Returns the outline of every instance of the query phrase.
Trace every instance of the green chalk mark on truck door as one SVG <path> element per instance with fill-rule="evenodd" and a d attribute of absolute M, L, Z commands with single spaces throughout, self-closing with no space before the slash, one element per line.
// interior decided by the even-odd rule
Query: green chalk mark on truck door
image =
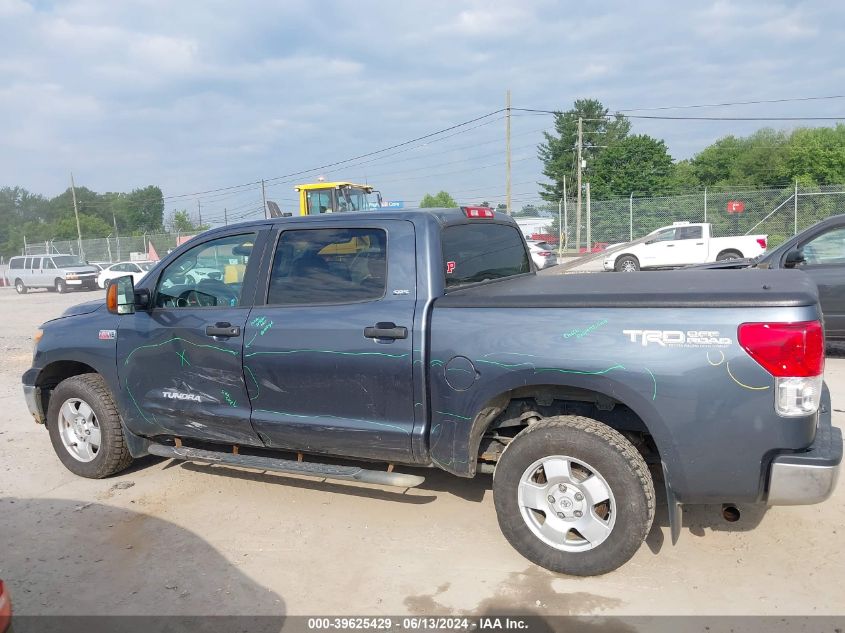
<path fill-rule="evenodd" d="M 325 414 L 321 415 L 309 415 L 262 409 L 253 409 L 257 413 L 266 413 L 289 417 L 307 419 L 321 419 L 325 418 L 341 420 L 350 420 L 372 425 L 395 429 L 407 434 L 411 434 L 409 430 L 400 426 L 368 420 L 358 419 Z"/>
<path fill-rule="evenodd" d="M 128 365 L 129 362 L 133 354 L 143 349 L 149 349 L 161 347 L 161 346 L 178 341 L 191 345 L 198 348 L 211 349 L 236 356 L 240 353 L 238 351 L 207 344 L 202 344 L 196 343 L 181 337 L 172 337 L 172 338 L 162 342 L 154 344 L 150 344 L 139 346 L 132 350 L 127 356 L 123 365 Z"/>
<path fill-rule="evenodd" d="M 191 365 L 186 356 L 186 350 L 182 350 L 176 352 L 180 359 L 180 366 L 188 365 L 189 366 Z"/>
<path fill-rule="evenodd" d="M 653 383 L 653 392 L 652 401 L 656 400 L 657 390 L 657 383 L 656 378 L 652 371 L 649 368 L 645 367 L 643 368 L 648 372 L 652 379 Z"/>
<path fill-rule="evenodd" d="M 625 369 L 624 365 L 618 364 L 603 370 L 593 371 L 572 370 L 552 368 L 539 368 L 535 369 L 535 373 L 548 372 L 554 372 L 570 374 L 587 375 L 603 375 L 608 373 L 613 370 L 621 369 Z"/>
<path fill-rule="evenodd" d="M 285 355 L 311 353 L 336 355 L 345 356 L 374 356 L 398 359 L 408 357 L 408 353 L 398 354 L 391 354 L 379 352 L 348 352 L 331 350 L 309 349 L 295 349 L 297 350 L 273 351 L 262 351 L 245 354 L 245 357 L 251 357 L 261 355 Z"/>

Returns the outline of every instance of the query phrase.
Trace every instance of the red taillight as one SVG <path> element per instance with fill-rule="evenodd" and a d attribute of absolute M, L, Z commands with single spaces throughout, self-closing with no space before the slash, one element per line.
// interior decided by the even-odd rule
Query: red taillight
<path fill-rule="evenodd" d="M 822 375 L 824 365 L 824 339 L 822 327 L 819 321 L 791 323 L 744 323 L 738 327 L 738 339 L 741 346 L 765 369 L 775 377 L 809 377 Z"/>
<path fill-rule="evenodd" d="M 540 256 L 544 257 L 548 257 L 552 255 L 553 254 L 549 251 L 541 251 L 537 254 Z"/>
<path fill-rule="evenodd" d="M 464 206 L 466 207 L 461 207 L 465 214 L 469 218 L 494 218 L 494 213 L 492 209 L 486 207 L 482 207 Z"/>
<path fill-rule="evenodd" d="M 764 238 L 757 238 L 757 242 L 760 246 L 761 248 L 766 249 L 767 247 L 767 241 L 766 237 L 762 237 Z"/>

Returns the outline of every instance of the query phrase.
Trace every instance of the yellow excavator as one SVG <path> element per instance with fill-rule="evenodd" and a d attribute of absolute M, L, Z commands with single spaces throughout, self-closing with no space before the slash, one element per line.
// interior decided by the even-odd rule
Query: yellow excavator
<path fill-rule="evenodd" d="M 371 186 L 339 181 L 337 182 L 321 182 L 297 185 L 295 189 L 299 195 L 299 202 L 298 215 L 303 216 L 374 209 L 383 206 L 382 194 Z M 279 217 L 291 214 L 283 214 L 275 202 L 268 201 L 267 206 L 271 217 Z"/>

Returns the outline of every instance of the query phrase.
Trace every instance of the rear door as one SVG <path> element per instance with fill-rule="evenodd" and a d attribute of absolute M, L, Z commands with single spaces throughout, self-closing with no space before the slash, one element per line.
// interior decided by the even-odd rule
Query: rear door
<path fill-rule="evenodd" d="M 242 367 L 243 335 L 253 297 L 258 264 L 252 256 L 253 251 L 260 253 L 261 245 L 257 231 L 243 230 L 196 239 L 195 245 L 170 262 L 157 277 L 152 309 L 118 319 L 118 370 L 129 427 L 145 435 L 172 435 L 233 444 L 261 445 L 250 424 L 250 404 Z M 220 279 L 203 278 L 195 283 L 189 273 L 195 267 L 220 271 Z M 227 268 L 246 265 L 246 273 L 242 281 L 225 282 Z"/>
<path fill-rule="evenodd" d="M 35 287 L 41 287 L 49 285 L 45 283 L 44 274 L 42 270 L 42 257 L 33 257 L 32 259 L 30 272 L 31 278 L 29 285 Z"/>
<path fill-rule="evenodd" d="M 253 409 L 252 424 L 269 447 L 377 459 L 387 461 L 410 461 L 414 413 L 413 382 L 413 330 L 416 290 L 414 227 L 410 222 L 399 220 L 373 222 L 359 219 L 334 223 L 328 228 L 282 228 L 276 241 L 263 307 L 255 305 L 245 329 L 244 364 Z"/>

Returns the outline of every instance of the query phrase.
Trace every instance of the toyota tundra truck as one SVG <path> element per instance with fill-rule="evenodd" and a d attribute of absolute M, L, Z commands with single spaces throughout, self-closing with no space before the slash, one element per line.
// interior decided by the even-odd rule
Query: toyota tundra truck
<path fill-rule="evenodd" d="M 625 563 L 643 543 L 656 513 L 655 481 L 664 488 L 673 541 L 680 530 L 682 507 L 689 504 L 813 504 L 825 500 L 833 490 L 842 454 L 841 430 L 832 427 L 829 394 L 823 382 L 824 335 L 816 288 L 806 276 L 792 271 L 678 272 L 656 287 L 650 274 L 538 276 L 520 231 L 511 218 L 486 208 L 470 208 L 338 214 L 257 221 L 213 229 L 174 250 L 134 287 L 131 276 L 115 279 L 104 301 L 78 305 L 38 329 L 31 368 L 22 376 L 26 402 L 37 424 L 45 424 L 56 455 L 73 474 L 94 479 L 116 474 L 144 455 L 398 487 L 423 485 L 426 469 L 439 469 L 461 478 L 491 474 L 495 509 L 503 536 L 528 560 L 556 572 L 577 575 L 605 574 Z M 190 275 L 197 268 L 217 270 L 215 275 Z"/>

